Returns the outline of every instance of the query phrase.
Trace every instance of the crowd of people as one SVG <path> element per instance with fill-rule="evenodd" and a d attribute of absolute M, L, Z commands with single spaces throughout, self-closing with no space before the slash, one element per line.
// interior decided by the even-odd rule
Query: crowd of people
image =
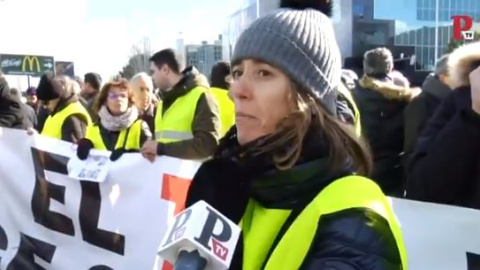
<path fill-rule="evenodd" d="M 364 53 L 363 75 L 341 68 L 341 57 L 330 19 L 331 1 L 282 1 L 280 9 L 253 22 L 241 35 L 235 47 L 231 62 L 216 63 L 209 79 L 192 67 L 182 69 L 173 49 L 163 49 L 151 57 L 150 74 L 140 73 L 129 79 L 119 78 L 103 84 L 99 74 L 87 73 L 83 79 L 47 74 L 41 77 L 39 85 L 26 90 L 27 104 L 20 103 L 19 90 L 9 88 L 4 78 L 0 75 L 0 126 L 20 129 L 77 144 L 77 156 L 86 160 L 91 149 L 110 150 L 113 162 L 127 152 L 138 152 L 151 162 L 161 155 L 203 162 L 191 184 L 186 205 L 205 200 L 236 223 L 242 222 L 243 240 L 237 247 L 231 269 L 377 269 L 406 269 L 406 253 L 400 228 L 384 195 L 471 208 L 480 209 L 480 67 L 480 42 L 467 44 L 438 59 L 434 70 L 421 87 L 411 87 L 408 79 L 395 69 L 391 50 L 377 47 Z M 298 254 L 288 251 L 294 238 Z"/>

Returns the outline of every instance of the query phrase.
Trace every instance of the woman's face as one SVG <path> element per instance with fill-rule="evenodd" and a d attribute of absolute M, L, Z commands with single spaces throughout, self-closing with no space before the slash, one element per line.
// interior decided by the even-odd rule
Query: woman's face
<path fill-rule="evenodd" d="M 110 112 L 114 115 L 120 115 L 126 112 L 128 108 L 129 103 L 128 94 L 127 90 L 116 87 L 113 87 L 109 90 L 108 95 L 107 102 L 107 106 Z"/>
<path fill-rule="evenodd" d="M 244 60 L 232 68 L 232 73 L 233 81 L 229 93 L 235 104 L 235 109 L 237 133 L 237 137 L 240 144 L 245 144 L 263 136 L 274 132 L 278 123 L 292 112 L 293 105 L 291 97 L 292 92 L 290 79 L 280 70 L 270 65 L 253 60 Z"/>

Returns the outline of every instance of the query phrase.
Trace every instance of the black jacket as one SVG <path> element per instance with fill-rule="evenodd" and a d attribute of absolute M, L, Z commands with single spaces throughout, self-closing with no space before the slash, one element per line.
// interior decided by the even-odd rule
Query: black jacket
<path fill-rule="evenodd" d="M 428 120 L 434 113 L 437 108 L 451 91 L 450 87 L 442 82 L 437 76 L 431 74 L 425 81 L 422 86 L 422 92 L 410 102 L 410 104 L 406 107 L 404 117 L 405 123 L 404 142 L 405 160 L 408 160 L 414 150 L 417 139 L 425 126 Z"/>
<path fill-rule="evenodd" d="M 384 192 L 389 195 L 399 195 L 404 188 L 403 152 L 404 132 L 404 110 L 408 103 L 409 97 L 409 88 L 401 88 L 395 85 L 392 79 L 388 77 L 378 78 L 364 77 L 359 82 L 353 93 L 356 102 L 360 113 L 362 129 L 362 135 L 366 138 L 370 145 L 373 153 L 374 161 L 374 171 L 371 177 L 379 184 Z"/>
<path fill-rule="evenodd" d="M 328 147 L 319 143 L 321 136 L 317 136 L 315 132 L 311 132 L 305 141 L 301 159 L 294 168 L 286 171 L 279 171 L 275 169 L 268 155 L 252 156 L 246 148 L 239 147 L 235 135 L 234 127 L 222 140 L 214 158 L 202 164 L 194 178 L 189 190 L 186 203 L 187 207 L 200 200 L 204 200 L 225 215 L 234 222 L 238 223 L 242 217 L 249 198 L 253 198 L 267 208 L 293 209 L 292 213 L 283 226 L 273 247 L 303 208 L 325 187 L 337 179 L 353 173 L 348 166 L 336 172 L 329 171 L 331 167 L 328 158 Z M 310 250 L 301 269 L 311 270 L 326 269 L 353 270 L 380 270 L 401 269 L 400 256 L 392 233 L 386 221 L 378 214 L 362 209 L 352 209 L 323 217 Z M 242 269 L 243 243 L 240 239 L 230 269 Z M 266 174 L 270 180 L 265 180 Z"/>
<path fill-rule="evenodd" d="M 454 90 L 448 95 L 427 124 L 418 140 L 415 150 L 408 167 L 407 198 L 425 201 L 480 209 L 480 116 L 472 110 L 472 104 L 470 84 L 468 77 L 472 64 L 480 62 L 480 56 L 478 52 L 478 45 L 473 44 L 474 48 L 469 45 L 458 49 L 449 56 L 449 61 L 456 64 L 450 70 L 450 87 Z"/>
<path fill-rule="evenodd" d="M 157 108 L 156 106 L 157 105 L 152 102 L 149 107 L 145 111 L 140 114 L 140 118 L 144 121 L 145 121 L 149 128 L 152 134 L 156 133 L 155 132 L 155 116 Z"/>
<path fill-rule="evenodd" d="M 112 131 L 108 130 L 105 128 L 99 123 L 97 123 L 99 127 L 100 130 L 100 134 L 107 150 L 111 151 L 115 150 L 115 147 L 117 143 L 120 133 L 120 131 Z M 142 127 L 140 137 L 140 145 L 141 147 L 144 143 L 144 142 L 152 138 L 152 134 L 146 122 L 142 121 Z M 130 152 L 134 152 L 140 149 L 126 149 Z"/>
<path fill-rule="evenodd" d="M 80 139 L 85 137 L 85 133 L 87 124 L 87 120 L 82 115 L 78 114 L 74 114 L 66 118 L 62 126 L 62 136 L 61 140 L 68 142 L 75 143 Z M 61 98 L 54 111 L 50 113 L 51 117 L 65 108 L 72 103 L 80 100 L 76 95 L 72 94 L 69 98 Z"/>
<path fill-rule="evenodd" d="M 22 102 L 18 99 L 15 98 L 10 95 L 10 89 L 7 82 L 5 78 L 0 76 L 0 127 L 22 129 L 27 129 L 29 126 L 29 122 L 26 109 L 22 106 Z"/>
<path fill-rule="evenodd" d="M 194 119 L 192 125 L 193 139 L 169 143 L 158 143 L 157 155 L 164 155 L 184 159 L 202 159 L 207 158 L 213 154 L 217 146 L 220 135 L 220 125 L 218 105 L 213 95 L 209 92 L 206 92 L 200 96 L 197 104 Z M 162 112 L 155 112 L 164 114 L 167 109 L 174 103 L 176 99 L 186 94 L 191 90 L 198 86 L 202 86 L 209 88 L 208 80 L 193 67 L 189 67 L 183 71 L 183 77 L 178 84 L 173 87 L 170 91 L 163 93 L 162 98 L 163 103 Z"/>

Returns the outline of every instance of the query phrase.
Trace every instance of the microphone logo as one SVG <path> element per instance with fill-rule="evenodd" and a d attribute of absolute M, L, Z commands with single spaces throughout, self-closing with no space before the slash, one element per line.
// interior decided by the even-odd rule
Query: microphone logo
<path fill-rule="evenodd" d="M 228 248 L 221 244 L 222 243 L 214 238 L 212 238 L 212 245 L 214 254 L 218 257 L 224 261 L 226 261 L 227 257 L 229 251 Z"/>

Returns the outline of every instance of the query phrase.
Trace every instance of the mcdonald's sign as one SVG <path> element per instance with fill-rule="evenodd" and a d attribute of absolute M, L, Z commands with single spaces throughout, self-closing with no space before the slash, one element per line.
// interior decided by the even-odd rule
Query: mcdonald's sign
<path fill-rule="evenodd" d="M 0 54 L 0 67 L 4 74 L 11 75 L 19 75 L 40 76 L 47 72 L 55 72 L 55 65 L 54 58 L 50 56 L 24 55 Z"/>
<path fill-rule="evenodd" d="M 34 71 L 35 66 L 38 73 L 40 73 L 41 72 L 40 63 L 37 56 L 25 56 L 22 62 L 22 71 L 25 72 L 34 72 Z M 29 70 L 26 69 L 27 65 L 26 64 L 28 63 Z"/>

